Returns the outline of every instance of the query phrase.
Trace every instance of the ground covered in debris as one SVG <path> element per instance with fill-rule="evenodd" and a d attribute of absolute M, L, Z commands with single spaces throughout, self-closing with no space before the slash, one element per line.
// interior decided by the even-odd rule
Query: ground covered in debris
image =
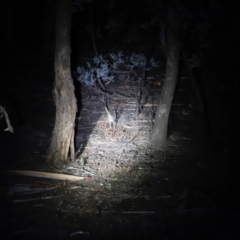
<path fill-rule="evenodd" d="M 154 123 L 154 114 L 163 78 L 159 72 L 148 74 L 146 83 L 142 84 L 140 79 L 132 81 L 125 73 L 119 75 L 117 80 L 109 85 L 108 106 L 111 113 L 117 116 L 117 127 L 109 126 L 105 109 L 105 99 L 93 89 L 83 87 L 77 90 L 82 93 L 79 99 L 80 112 L 77 117 L 76 128 L 76 141 L 77 157 L 75 161 L 59 168 L 45 165 L 46 152 L 49 145 L 54 122 L 54 103 L 51 90 L 54 85 L 50 79 L 26 77 L 13 77 L 6 83 L 7 95 L 4 105 L 9 112 L 15 130 L 15 134 L 1 131 L 1 162 L 2 166 L 1 179 L 1 235 L 7 239 L 18 239 L 23 237 L 27 239 L 188 239 L 239 239 L 240 222 L 238 161 L 236 155 L 236 145 L 232 142 L 228 144 L 222 139 L 230 137 L 221 132 L 222 136 L 219 140 L 205 132 L 201 119 L 194 109 L 194 103 L 190 103 L 186 96 L 189 86 L 185 77 L 180 79 L 171 113 L 169 140 L 167 146 L 157 151 L 152 151 L 148 144 L 149 135 Z M 23 176 L 11 173 L 12 170 L 33 170 L 79 176 L 84 178 L 78 181 L 70 181 Z M 136 102 L 136 92 L 141 85 L 142 98 Z M 216 129 L 224 123 L 216 121 L 217 115 L 212 115 Z M 135 110 L 141 108 L 140 114 Z"/>

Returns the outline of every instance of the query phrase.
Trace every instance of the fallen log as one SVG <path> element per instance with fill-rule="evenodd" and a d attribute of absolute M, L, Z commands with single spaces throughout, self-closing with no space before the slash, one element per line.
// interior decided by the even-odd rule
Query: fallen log
<path fill-rule="evenodd" d="M 11 173 L 27 176 L 34 177 L 45 178 L 59 180 L 63 180 L 76 181 L 85 179 L 85 177 L 76 176 L 72 175 L 56 173 L 45 172 L 41 171 L 23 170 L 13 170 L 8 172 Z"/>

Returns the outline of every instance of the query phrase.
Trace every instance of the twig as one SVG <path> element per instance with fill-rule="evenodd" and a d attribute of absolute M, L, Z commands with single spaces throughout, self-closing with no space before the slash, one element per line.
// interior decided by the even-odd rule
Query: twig
<path fill-rule="evenodd" d="M 139 130 L 137 125 L 137 133 L 126 145 L 126 146 L 130 143 L 136 139 L 140 131 Z M 144 128 L 142 127 L 140 130 L 142 130 Z"/>

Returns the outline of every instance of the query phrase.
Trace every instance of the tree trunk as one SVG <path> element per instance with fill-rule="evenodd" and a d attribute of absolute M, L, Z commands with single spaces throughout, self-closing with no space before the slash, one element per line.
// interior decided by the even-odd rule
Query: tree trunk
<path fill-rule="evenodd" d="M 57 0 L 56 27 L 56 36 L 55 59 L 55 83 L 54 90 L 56 109 L 56 116 L 54 129 L 52 138 L 50 146 L 47 155 L 47 163 L 60 164 L 63 162 L 68 160 L 69 152 L 71 159 L 74 159 L 75 152 L 74 151 L 74 136 L 75 118 L 77 110 L 76 99 L 74 93 L 74 87 L 70 69 L 70 33 L 71 13 L 71 9 L 70 0 Z"/>
<path fill-rule="evenodd" d="M 43 45 L 41 51 L 41 57 L 42 61 L 40 66 L 46 74 L 47 73 L 51 72 L 52 74 L 53 68 L 54 55 L 55 37 L 54 28 L 56 23 L 54 14 L 56 14 L 55 9 L 57 3 L 58 5 L 58 1 L 53 1 L 45 0 L 44 3 L 44 13 L 43 11 L 44 16 L 44 20 L 42 24 L 42 33 Z"/>
<path fill-rule="evenodd" d="M 172 29 L 167 28 L 167 42 L 168 46 L 167 53 L 167 59 L 165 79 L 164 85 L 161 93 L 160 100 L 157 106 L 155 118 L 155 123 L 150 137 L 150 141 L 151 147 L 156 149 L 160 147 L 165 145 L 167 141 L 167 135 L 169 114 L 170 112 L 173 98 L 177 81 L 179 62 L 180 49 L 179 42 L 177 38 L 178 26 L 178 20 L 176 14 L 173 7 L 170 7 L 168 15 L 168 22 Z"/>
<path fill-rule="evenodd" d="M 14 2 L 12 1 L 6 1 L 1 4 L 2 5 L 1 24 L 1 34 L 2 32 L 1 39 L 1 46 L 3 46 L 1 52 L 1 65 L 2 69 L 6 72 L 11 72 L 10 65 L 12 64 L 14 56 L 15 40 L 15 33 L 14 18 L 15 14 L 14 9 L 15 9 Z"/>

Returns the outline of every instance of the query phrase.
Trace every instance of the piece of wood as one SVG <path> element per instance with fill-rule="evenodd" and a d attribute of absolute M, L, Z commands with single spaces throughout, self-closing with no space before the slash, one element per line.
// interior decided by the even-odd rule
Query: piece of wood
<path fill-rule="evenodd" d="M 33 177 L 46 178 L 58 180 L 63 180 L 76 181 L 85 179 L 85 177 L 83 177 L 71 175 L 56 173 L 44 172 L 40 171 L 24 170 L 12 170 L 14 171 L 9 171 L 9 173 L 13 173 L 22 175 L 27 176 Z"/>
<path fill-rule="evenodd" d="M 9 131 L 13 133 L 14 131 L 13 132 L 13 127 L 11 126 L 7 111 L 6 111 L 4 107 L 0 105 L 0 119 L 2 117 L 2 113 L 4 117 L 7 125 L 7 128 L 3 131 Z"/>
<path fill-rule="evenodd" d="M 153 103 L 147 103 L 142 105 L 144 106 L 142 107 L 150 107 L 157 106 L 157 104 L 153 104 L 155 103 L 151 104 Z"/>
<path fill-rule="evenodd" d="M 155 212 L 153 211 L 126 211 L 122 212 L 122 214 L 155 214 Z"/>

